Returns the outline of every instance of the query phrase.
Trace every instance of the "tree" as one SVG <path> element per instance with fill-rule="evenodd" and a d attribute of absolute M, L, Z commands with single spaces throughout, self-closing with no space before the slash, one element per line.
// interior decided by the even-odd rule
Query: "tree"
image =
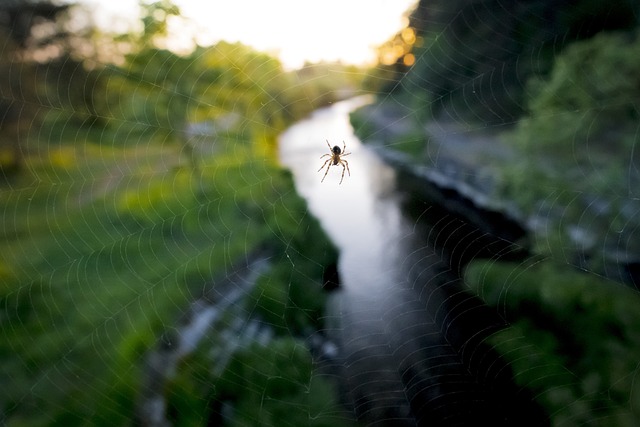
<path fill-rule="evenodd" d="M 58 31 L 33 32 L 36 27 L 49 26 L 55 29 L 55 23 L 62 13 L 68 9 L 70 5 L 59 5 L 49 1 L 16 1 L 6 0 L 0 3 L 0 61 L 0 175 L 5 180 L 16 174 L 21 168 L 25 152 L 24 144 L 34 126 L 38 124 L 40 119 L 39 96 L 44 88 L 37 81 L 38 57 L 34 52 L 44 51 L 64 36 Z"/>
<path fill-rule="evenodd" d="M 637 148 L 640 111 L 640 35 L 631 33 L 602 33 L 590 39 L 572 44 L 557 58 L 549 76 L 544 79 L 533 79 L 530 84 L 529 112 L 506 137 L 519 151 L 518 159 L 504 169 L 502 196 L 515 201 L 526 216 L 544 215 L 548 230 L 559 230 L 564 244 L 541 243 L 540 251 L 545 252 L 561 249 L 564 255 L 572 250 L 593 258 L 593 263 L 614 258 L 618 262 L 637 262 L 640 252 L 640 246 L 634 234 L 640 225 L 638 218 L 638 188 L 640 184 L 640 174 L 636 166 L 640 160 Z M 605 254 L 596 257 L 596 251 Z"/>
<path fill-rule="evenodd" d="M 511 123 L 524 113 L 525 84 L 531 76 L 548 74 L 556 55 L 570 42 L 589 38 L 602 31 L 632 28 L 637 25 L 640 8 L 635 0 L 623 0 L 616 2 L 604 2 L 596 0 L 571 0 L 563 2 L 552 0 L 422 0 L 410 18 L 410 25 L 425 42 L 414 50 L 416 63 L 403 78 L 402 84 L 389 86 L 406 94 L 416 101 L 430 106 L 433 113 L 449 112 L 453 117 L 497 123 Z"/>

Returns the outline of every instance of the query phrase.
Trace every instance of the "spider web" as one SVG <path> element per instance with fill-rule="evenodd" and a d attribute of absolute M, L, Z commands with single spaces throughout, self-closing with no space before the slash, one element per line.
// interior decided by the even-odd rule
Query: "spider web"
<path fill-rule="evenodd" d="M 634 425 L 640 417 L 637 371 L 638 339 L 636 249 L 638 202 L 637 128 L 619 130 L 628 143 L 603 152 L 601 122 L 622 103 L 636 105 L 640 99 L 605 99 L 548 110 L 526 122 L 537 84 L 497 61 L 478 73 L 478 57 L 487 54 L 457 30 L 475 21 L 495 25 L 504 15 L 504 4 L 487 2 L 445 15 L 413 14 L 411 26 L 422 29 L 423 48 L 414 46 L 415 64 L 393 74 L 380 65 L 371 73 L 390 82 L 375 98 L 358 96 L 336 104 L 337 94 L 317 83 L 326 71 L 332 80 L 366 77 L 364 72 L 314 66 L 278 87 L 280 72 L 269 56 L 249 53 L 237 45 L 216 45 L 191 56 L 176 56 L 159 49 L 120 68 L 93 57 L 89 65 L 107 79 L 83 80 L 86 89 L 111 107 L 88 112 L 67 104 L 79 82 L 58 80 L 57 94 L 38 95 L 3 89 L 2 100 L 18 106 L 25 118 L 30 107 L 46 115 L 45 126 L 29 123 L 17 136 L 28 142 L 23 170 L 1 188 L 3 214 L 0 300 L 2 421 L 10 425 L 90 424 L 207 425 L 468 425 L 482 420 L 495 425 Z M 539 155 L 517 126 L 534 128 L 552 119 L 564 124 L 568 148 L 548 148 L 537 161 L 569 173 L 555 181 L 544 175 L 519 176 L 532 165 L 520 160 Z M 530 59 L 561 58 L 577 35 L 566 32 L 544 40 L 515 55 L 515 70 Z M 350 172 L 341 182 L 341 165 L 317 172 L 328 151 L 326 142 L 347 147 Z M 533 201 L 517 199 L 523 188 L 504 184 L 539 179 L 545 191 Z M 595 74 L 586 69 L 579 75 L 592 86 L 613 85 L 620 76 Z M 436 81 L 414 70 L 439 71 L 450 70 L 449 80 Z M 505 43 L 483 34 L 498 59 Z M 556 21 L 535 9 L 531 16 L 552 28 Z M 311 114 L 291 123 L 292 105 Z M 520 87 L 526 96 L 497 98 Z M 520 32 L 500 36 L 518 46 Z M 525 14 L 513 17 L 526 32 Z M 333 102 L 329 108 L 317 108 L 325 97 Z M 606 129 L 604 135 L 616 140 L 616 129 Z M 17 61 L 8 67 L 15 74 L 22 67 Z M 425 99 L 428 84 L 435 96 Z M 359 88 L 353 95 L 372 95 Z"/>

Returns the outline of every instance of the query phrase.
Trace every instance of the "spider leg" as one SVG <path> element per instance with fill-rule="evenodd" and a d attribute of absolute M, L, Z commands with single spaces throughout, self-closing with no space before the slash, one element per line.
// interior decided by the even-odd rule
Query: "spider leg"
<path fill-rule="evenodd" d="M 319 168 L 317 172 L 318 172 L 323 169 L 328 162 L 332 160 L 331 159 L 327 159 L 321 167 L 322 168 Z"/>
<path fill-rule="evenodd" d="M 346 152 L 346 143 L 343 139 L 343 153 Z"/>
<path fill-rule="evenodd" d="M 342 157 L 352 154 L 350 151 L 349 153 L 341 154 L 340 157 Z"/>
<path fill-rule="evenodd" d="M 345 160 L 341 160 L 340 163 L 343 167 L 343 171 L 341 177 L 340 183 L 338 184 L 341 184 L 344 177 L 345 168 L 348 172 L 349 176 L 350 176 L 350 171 L 348 166 L 348 162 Z"/>
<path fill-rule="evenodd" d="M 322 182 L 323 182 L 327 175 L 329 170 L 330 170 L 331 164 L 330 164 L 326 167 L 326 171 L 321 181 Z M 328 161 L 327 159 L 327 162 L 331 160 L 330 158 Z"/>
<path fill-rule="evenodd" d="M 327 139 L 326 142 L 330 150 L 331 152 L 332 150 L 332 148 Z"/>
<path fill-rule="evenodd" d="M 325 154 L 319 157 L 321 158 L 321 159 L 325 157 L 331 157 L 331 155 L 329 154 Z"/>

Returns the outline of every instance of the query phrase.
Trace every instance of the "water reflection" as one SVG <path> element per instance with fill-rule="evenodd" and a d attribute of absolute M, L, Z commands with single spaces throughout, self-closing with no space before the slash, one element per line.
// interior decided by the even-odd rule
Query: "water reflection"
<path fill-rule="evenodd" d="M 380 162 L 354 135 L 348 120 L 348 112 L 367 99 L 357 99 L 315 112 L 310 119 L 298 123 L 280 137 L 281 160 L 294 174 L 297 190 L 307 201 L 310 210 L 319 221 L 340 252 L 339 269 L 343 290 L 331 303 L 329 324 L 333 325 L 332 338 L 340 343 L 348 371 L 345 384 L 351 407 L 364 419 L 389 418 L 391 410 L 395 418 L 410 420 L 410 407 L 404 395 L 401 380 L 392 361 L 394 350 L 391 342 L 389 326 L 394 321 L 385 316 L 393 306 L 401 307 L 405 302 L 398 293 L 398 268 L 403 263 L 398 258 L 400 242 L 410 229 L 400 212 L 398 196 L 394 193 L 395 175 L 394 170 Z M 348 157 L 351 174 L 339 185 L 341 168 L 333 166 L 322 184 L 322 172 L 315 172 L 322 164 L 320 157 L 329 151 L 325 139 L 338 146 L 344 141 L 352 154 Z"/>
<path fill-rule="evenodd" d="M 309 120 L 305 120 L 290 128 L 280 139 L 281 160 L 294 174 L 298 192 L 307 200 L 309 208 L 341 252 L 340 271 L 344 286 L 351 291 L 361 290 L 368 292 L 377 287 L 386 287 L 389 280 L 381 280 L 388 266 L 377 262 L 372 266 L 372 260 L 387 260 L 387 254 L 395 253 L 393 246 L 397 244 L 397 239 L 405 233 L 407 228 L 399 209 L 397 197 L 393 192 L 395 179 L 394 170 L 379 161 L 354 135 L 348 120 L 348 111 L 367 100 L 362 98 L 338 104 L 331 108 L 317 111 Z M 316 172 L 325 159 L 319 159 L 329 151 L 325 139 L 333 145 L 342 146 L 342 140 L 347 144 L 347 150 L 352 153 L 348 158 L 351 175 L 345 175 L 343 182 L 339 184 L 342 170 L 340 166 L 332 166 L 325 180 L 321 182 L 323 171 Z"/>
<path fill-rule="evenodd" d="M 342 356 L 338 367 L 347 405 L 368 425 L 463 425 L 473 421 L 485 421 L 494 425 L 507 425 L 514 421 L 511 416 L 516 409 L 499 409 L 510 404 L 504 395 L 511 392 L 500 388 L 505 371 L 490 352 L 480 352 L 481 361 L 474 352 L 488 332 L 478 333 L 485 326 L 476 322 L 483 314 L 476 301 L 460 293 L 455 286 L 456 278 L 443 255 L 427 244 L 429 229 L 404 217 L 402 209 L 402 194 L 396 188 L 396 174 L 355 138 L 347 113 L 368 100 L 362 98 L 344 102 L 316 112 L 309 119 L 296 124 L 280 137 L 280 161 L 292 171 L 298 192 L 306 199 L 311 212 L 319 221 L 340 252 L 339 263 L 342 290 L 334 294 L 330 302 L 327 323 L 329 336 L 338 343 Z M 333 145 L 347 144 L 351 174 L 339 185 L 342 168 L 333 166 L 322 184 L 323 171 L 316 172 L 323 162 L 320 157 L 329 151 L 325 139 Z M 490 386 L 477 379 L 481 374 L 490 380 Z M 491 364 L 492 368 L 481 371 L 483 363 Z"/>

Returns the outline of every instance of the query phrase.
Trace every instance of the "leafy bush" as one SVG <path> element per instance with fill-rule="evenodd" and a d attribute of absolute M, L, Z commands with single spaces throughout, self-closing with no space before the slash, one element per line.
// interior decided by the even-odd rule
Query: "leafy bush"
<path fill-rule="evenodd" d="M 572 247 L 587 252 L 604 249 L 605 254 L 614 252 L 623 260 L 640 253 L 640 240 L 632 236 L 640 223 L 637 187 L 640 183 L 640 172 L 634 165 L 640 161 L 640 150 L 635 149 L 638 137 L 637 123 L 640 118 L 640 37 L 625 33 L 615 34 L 600 34 L 589 40 L 570 45 L 558 58 L 548 79 L 537 79 L 530 82 L 529 91 L 532 95 L 529 105 L 529 115 L 521 120 L 514 131 L 504 137 L 520 150 L 520 156 L 511 166 L 506 168 L 503 179 L 502 196 L 517 202 L 525 217 L 543 219 L 548 229 L 561 230 L 558 236 L 564 242 L 562 250 Z M 555 243 L 540 242 L 538 249 L 544 252 L 553 252 Z"/>
<path fill-rule="evenodd" d="M 529 265 L 486 261 L 473 263 L 466 272 L 466 280 L 472 290 L 502 313 L 512 326 L 491 337 L 491 343 L 511 364 L 518 385 L 531 389 L 551 417 L 552 425 L 617 426 L 632 426 L 640 424 L 640 384 L 637 379 L 640 344 L 640 295 L 633 290 L 597 277 L 546 261 Z"/>
<path fill-rule="evenodd" d="M 416 58 L 415 64 L 404 73 L 400 73 L 387 84 L 388 90 L 418 111 L 437 116 L 442 112 L 460 121 L 479 123 L 511 123 L 522 115 L 526 93 L 524 84 L 531 76 L 548 73 L 554 58 L 567 44 L 577 40 L 589 38 L 600 31 L 624 30 L 636 27 L 639 9 L 635 0 L 620 0 L 614 3 L 589 0 L 575 0 L 563 2 L 552 0 L 516 0 L 507 2 L 499 0 L 421 0 L 410 17 L 410 24 L 416 31 L 419 40 L 412 51 Z"/>

